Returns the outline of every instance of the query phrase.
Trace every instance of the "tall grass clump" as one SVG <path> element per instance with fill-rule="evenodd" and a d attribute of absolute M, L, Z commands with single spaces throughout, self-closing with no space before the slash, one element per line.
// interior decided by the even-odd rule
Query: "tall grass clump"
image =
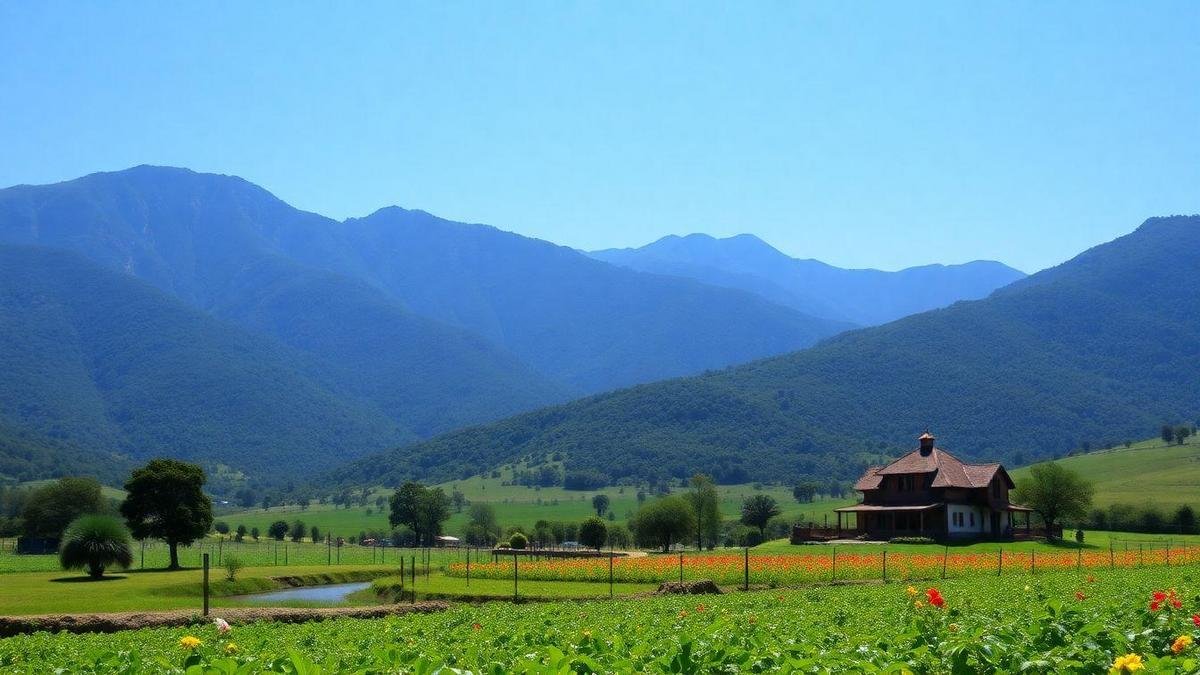
<path fill-rule="evenodd" d="M 68 570 L 86 568 L 89 576 L 94 579 L 101 579 L 106 568 L 116 566 L 125 569 L 133 563 L 132 542 L 131 536 L 125 525 L 118 518 L 104 515 L 84 515 L 71 522 L 63 533 L 59 553 L 61 568 Z"/>

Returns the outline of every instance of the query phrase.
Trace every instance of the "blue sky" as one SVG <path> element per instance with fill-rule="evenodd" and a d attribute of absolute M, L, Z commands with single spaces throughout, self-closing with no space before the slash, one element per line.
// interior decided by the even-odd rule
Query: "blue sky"
<path fill-rule="evenodd" d="M 48 182 L 150 162 L 242 175 L 297 206 L 342 219 L 394 203 L 584 248 L 639 245 L 669 233 L 757 234 L 787 253 L 847 266 L 891 268 L 992 257 L 1032 272 L 1133 229 L 1147 216 L 1200 211 L 1200 3 L 1123 2 L 785 3 L 285 3 L 32 3 L 0 0 L 0 185 Z"/>

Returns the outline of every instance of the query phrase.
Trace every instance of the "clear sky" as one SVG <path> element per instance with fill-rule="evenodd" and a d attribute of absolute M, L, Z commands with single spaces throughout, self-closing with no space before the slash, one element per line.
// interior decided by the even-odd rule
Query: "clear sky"
<path fill-rule="evenodd" d="M 756 234 L 790 254 L 848 266 L 890 268 L 991 257 L 1031 272 L 1131 230 L 1151 215 L 1200 212 L 1200 2 L 745 3 L 652 2 L 212 3 L 50 3 L 0 0 L 0 185 L 49 182 L 148 162 L 244 176 L 296 206 L 342 219 L 392 203 L 585 248 L 639 245 L 669 233 Z"/>

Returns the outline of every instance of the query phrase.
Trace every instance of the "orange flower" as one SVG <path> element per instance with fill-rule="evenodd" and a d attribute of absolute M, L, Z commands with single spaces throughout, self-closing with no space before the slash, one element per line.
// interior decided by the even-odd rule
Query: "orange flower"
<path fill-rule="evenodd" d="M 1085 594 L 1080 591 L 1076 591 L 1075 593 L 1075 597 L 1077 601 L 1082 601 L 1086 599 L 1086 598 Z"/>
<path fill-rule="evenodd" d="M 482 625 L 480 623 L 476 622 L 472 624 L 472 629 L 477 631 L 482 629 Z"/>
<path fill-rule="evenodd" d="M 1178 655 L 1192 645 L 1194 640 L 1190 635 L 1180 635 L 1173 643 L 1171 647 L 1172 653 Z"/>

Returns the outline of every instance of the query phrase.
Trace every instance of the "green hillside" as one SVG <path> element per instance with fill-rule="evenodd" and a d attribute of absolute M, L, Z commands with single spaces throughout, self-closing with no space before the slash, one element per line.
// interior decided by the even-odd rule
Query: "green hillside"
<path fill-rule="evenodd" d="M 18 466 L 3 472 L 24 479 L 71 473 L 97 475 L 115 483 L 125 479 L 129 461 L 165 455 L 197 460 L 211 466 L 220 462 L 268 476 L 283 466 L 296 473 L 330 467 L 341 456 L 350 456 L 410 437 L 371 405 L 335 393 L 303 373 L 317 368 L 301 353 L 190 308 L 139 280 L 105 270 L 72 253 L 0 244 L 0 370 L 5 376 L 0 390 L 0 425 L 13 441 L 0 443 L 0 466 Z M 54 453 L 43 456 L 35 448 L 54 444 Z M 114 453 L 129 459 L 114 462 Z"/>
<path fill-rule="evenodd" d="M 1097 507 L 1105 507 L 1115 503 L 1133 505 L 1153 504 L 1168 511 L 1185 504 L 1200 508 L 1200 439 L 1192 435 L 1184 445 L 1166 445 L 1160 438 L 1118 447 L 1065 458 L 1056 461 L 1094 483 L 1096 490 L 1094 502 Z M 1023 467 L 1011 473 L 1015 480 L 1028 473 L 1028 467 Z"/>
<path fill-rule="evenodd" d="M 447 481 L 521 458 L 537 461 L 562 452 L 568 469 L 601 472 L 610 482 L 681 477 L 703 470 L 725 483 L 788 480 L 803 475 L 856 477 L 866 463 L 905 452 L 924 428 L 934 429 L 942 446 L 967 459 L 997 459 L 1013 465 L 1065 454 L 1087 442 L 1096 448 L 1147 435 L 1164 421 L 1197 420 L 1200 408 L 1200 261 L 1173 252 L 1200 250 L 1200 217 L 1151 218 L 1133 233 L 1091 250 L 1058 267 L 1028 278 L 981 301 L 964 302 L 874 328 L 850 332 L 803 351 L 697 377 L 683 378 L 596 396 L 447 435 L 356 462 L 333 473 L 332 480 L 356 484 L 392 484 L 412 476 Z"/>

